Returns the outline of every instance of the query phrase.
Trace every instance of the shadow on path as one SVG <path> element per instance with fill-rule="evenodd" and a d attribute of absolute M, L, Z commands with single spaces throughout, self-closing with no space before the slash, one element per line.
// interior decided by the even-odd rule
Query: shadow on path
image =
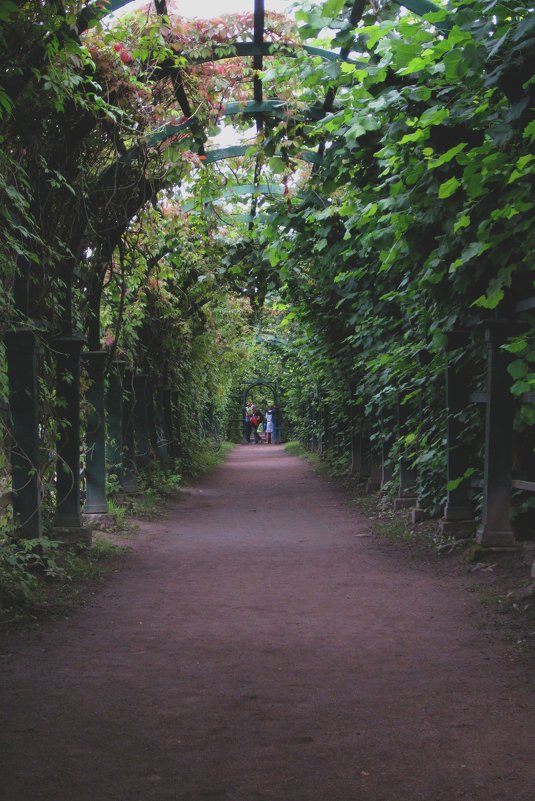
<path fill-rule="evenodd" d="M 1 801 L 407 801 L 533 801 L 535 777 L 533 750 L 534 692 L 525 667 L 509 659 L 505 644 L 489 640 L 477 626 L 475 608 L 460 579 L 434 576 L 426 563 L 398 561 L 366 536 L 367 522 L 307 465 L 278 446 L 237 447 L 222 467 L 190 490 L 165 519 L 145 525 L 125 569 L 106 584 L 103 593 L 69 620 L 53 623 L 33 634 L 11 638 L 2 661 Z"/>

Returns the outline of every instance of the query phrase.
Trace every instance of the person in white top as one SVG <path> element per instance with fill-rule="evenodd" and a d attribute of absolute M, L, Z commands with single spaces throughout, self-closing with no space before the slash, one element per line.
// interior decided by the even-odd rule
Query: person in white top
<path fill-rule="evenodd" d="M 266 411 L 265 418 L 265 429 L 267 437 L 266 442 L 268 444 L 272 444 L 273 438 L 273 411 L 271 408 Z"/>

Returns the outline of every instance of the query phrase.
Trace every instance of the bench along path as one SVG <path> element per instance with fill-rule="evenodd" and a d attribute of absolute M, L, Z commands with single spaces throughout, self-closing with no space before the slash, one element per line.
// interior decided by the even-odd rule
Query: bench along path
<path fill-rule="evenodd" d="M 438 574 L 426 561 L 401 558 L 392 547 L 366 535 L 367 521 L 307 465 L 277 446 L 236 447 L 224 465 L 173 505 L 165 519 L 144 525 L 124 568 L 68 620 L 56 621 L 29 635 L 7 638 L 2 663 L 2 698 L 0 794 L 3 801 L 378 801 L 533 801 L 535 791 L 534 732 L 535 710 L 534 687 L 526 665 L 511 656 L 508 645 L 477 627 L 479 611 L 461 576 Z"/>

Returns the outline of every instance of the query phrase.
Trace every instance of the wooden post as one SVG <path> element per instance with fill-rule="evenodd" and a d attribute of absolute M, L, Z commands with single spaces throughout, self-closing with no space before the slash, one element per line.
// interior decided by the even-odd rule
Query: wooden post
<path fill-rule="evenodd" d="M 36 539 L 41 537 L 43 532 L 41 511 L 38 413 L 38 341 L 33 331 L 24 329 L 7 332 L 6 337 L 12 443 L 11 449 L 12 499 L 14 513 L 20 536 L 25 539 Z"/>
<path fill-rule="evenodd" d="M 510 520 L 510 509 L 512 458 L 512 441 L 514 406 L 513 396 L 510 391 L 511 379 L 507 369 L 510 357 L 501 347 L 512 333 L 512 322 L 496 320 L 486 322 L 485 338 L 487 349 L 487 391 L 485 441 L 484 481 L 482 521 L 477 533 L 477 541 L 482 545 L 488 547 L 510 547 L 514 545 L 514 535 Z"/>

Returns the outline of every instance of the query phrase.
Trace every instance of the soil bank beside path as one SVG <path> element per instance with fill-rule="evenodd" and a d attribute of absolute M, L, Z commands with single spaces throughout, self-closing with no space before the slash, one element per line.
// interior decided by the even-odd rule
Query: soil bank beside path
<path fill-rule="evenodd" d="M 122 571 L 106 582 L 102 592 L 68 619 L 47 624 L 34 633 L 7 637 L 1 662 L 0 797 L 4 801 L 452 801 L 533 801 L 535 797 L 535 699 L 533 675 L 499 637 L 490 638 L 478 625 L 479 609 L 459 576 L 437 575 L 425 561 L 401 559 L 368 532 L 367 521 L 305 463 L 277 446 L 236 447 L 223 466 L 195 486 L 159 521 L 144 525 Z"/>

